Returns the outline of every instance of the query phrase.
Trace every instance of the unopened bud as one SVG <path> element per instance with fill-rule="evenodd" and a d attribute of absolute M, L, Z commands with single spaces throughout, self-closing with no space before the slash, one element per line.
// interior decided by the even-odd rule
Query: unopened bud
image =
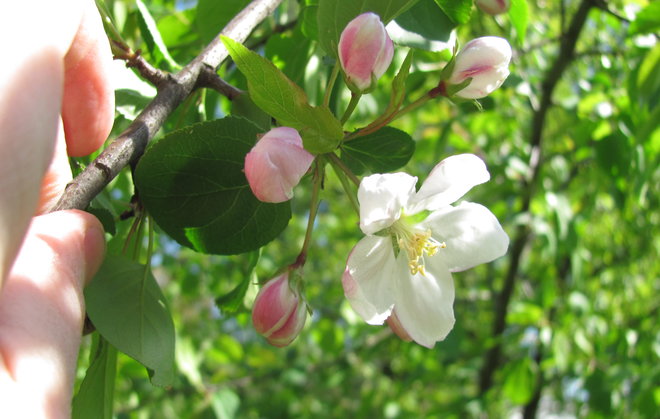
<path fill-rule="evenodd" d="M 361 92 L 373 89 L 377 80 L 382 76 L 389 66 L 393 57 L 393 44 L 379 16 L 368 11 L 356 17 L 348 24 L 341 34 L 338 49 L 340 62 L 346 76 L 347 84 L 353 89 Z"/>
<path fill-rule="evenodd" d="M 510 0 L 476 0 L 476 4 L 479 9 L 484 12 L 491 15 L 495 15 L 507 12 L 510 8 L 511 4 Z"/>
<path fill-rule="evenodd" d="M 262 202 L 277 203 L 287 201 L 293 197 L 293 189 L 307 171 L 315 157 L 304 149 L 301 137 L 295 129 L 287 127 L 279 127 L 271 130 L 263 136 L 245 157 L 245 174 L 251 189 L 255 196 Z"/>
<path fill-rule="evenodd" d="M 298 335 L 306 322 L 306 305 L 297 291 L 292 290 L 289 284 L 289 274 L 285 273 L 272 279 L 265 284 L 257 295 L 252 312 L 252 319 L 255 330 L 267 339 L 271 345 L 279 347 L 288 346 Z"/>
<path fill-rule="evenodd" d="M 463 49 L 456 55 L 452 73 L 447 82 L 450 86 L 460 84 L 471 78 L 470 83 L 456 93 L 456 96 L 468 99 L 476 99 L 485 97 L 501 86 L 509 74 L 509 65 L 512 55 L 512 51 L 508 41 L 503 38 L 490 36 L 473 39 L 467 43 Z"/>

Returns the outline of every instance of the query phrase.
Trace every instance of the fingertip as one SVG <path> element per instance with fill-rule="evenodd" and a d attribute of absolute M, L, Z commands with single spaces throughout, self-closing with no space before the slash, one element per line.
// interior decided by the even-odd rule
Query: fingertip
<path fill-rule="evenodd" d="M 106 248 L 105 233 L 102 225 L 96 217 L 86 212 L 78 211 L 81 214 L 88 218 L 89 224 L 85 232 L 84 241 L 85 263 L 85 284 L 89 283 L 100 267 L 104 259 Z"/>
<path fill-rule="evenodd" d="M 114 93 L 111 81 L 111 71 L 112 57 L 109 44 L 103 28 L 101 20 L 93 1 L 88 1 L 79 28 L 68 52 L 65 57 L 65 80 L 62 107 L 62 117 L 69 156 L 81 156 L 89 154 L 101 147 L 111 130 L 114 116 Z"/>

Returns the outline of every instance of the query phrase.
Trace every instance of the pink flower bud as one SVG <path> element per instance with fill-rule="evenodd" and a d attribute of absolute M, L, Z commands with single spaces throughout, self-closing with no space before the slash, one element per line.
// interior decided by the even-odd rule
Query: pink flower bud
<path fill-rule="evenodd" d="M 279 347 L 287 346 L 296 338 L 303 327 L 306 319 L 306 306 L 299 294 L 290 288 L 288 279 L 289 274 L 285 273 L 268 281 L 259 292 L 254 303 L 252 314 L 252 319 L 255 330 L 266 338 L 271 345 Z"/>
<path fill-rule="evenodd" d="M 351 21 L 342 32 L 339 42 L 339 58 L 349 86 L 353 87 L 360 91 L 367 91 L 374 87 L 375 81 L 380 78 L 390 65 L 393 55 L 393 43 L 378 15 L 368 12 L 358 16 Z"/>
<path fill-rule="evenodd" d="M 245 174 L 252 191 L 257 198 L 263 202 L 277 203 L 287 201 L 293 197 L 293 189 L 307 171 L 315 157 L 303 148 L 302 139 L 295 129 L 287 127 L 279 127 L 271 130 L 263 136 L 245 157 Z"/>
<path fill-rule="evenodd" d="M 512 50 L 507 40 L 499 37 L 488 36 L 475 39 L 469 42 L 465 46 L 457 55 L 452 73 L 447 82 L 451 85 L 459 84 L 472 77 L 470 84 L 455 94 L 460 97 L 470 99 L 478 99 L 488 95 L 501 86 L 509 74 L 508 66 L 512 55 Z"/>
<path fill-rule="evenodd" d="M 476 0 L 476 4 L 479 9 L 484 12 L 491 15 L 495 15 L 507 12 L 510 8 L 511 4 L 510 0 Z"/>

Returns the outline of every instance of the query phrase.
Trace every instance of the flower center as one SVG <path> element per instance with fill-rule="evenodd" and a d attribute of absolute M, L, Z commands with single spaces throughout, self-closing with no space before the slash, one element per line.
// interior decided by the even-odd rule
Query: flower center
<path fill-rule="evenodd" d="M 430 230 L 423 231 L 415 230 L 408 228 L 404 225 L 399 224 L 393 227 L 393 232 L 396 238 L 396 242 L 400 251 L 405 251 L 408 257 L 408 265 L 412 275 L 419 273 L 425 276 L 424 260 L 424 256 L 432 256 L 436 254 L 439 249 L 446 248 L 446 244 L 439 242 L 433 238 Z"/>

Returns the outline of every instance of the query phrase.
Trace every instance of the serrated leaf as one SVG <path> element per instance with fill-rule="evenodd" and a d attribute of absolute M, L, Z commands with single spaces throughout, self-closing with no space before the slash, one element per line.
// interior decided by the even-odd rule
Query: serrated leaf
<path fill-rule="evenodd" d="M 389 172 L 397 169 L 405 165 L 410 159 L 414 153 L 415 147 L 415 142 L 408 134 L 403 131 L 390 127 L 385 127 L 371 134 L 348 141 L 341 146 L 342 152 L 341 159 L 355 174 L 359 175 L 366 172 L 379 173 Z"/>
<path fill-rule="evenodd" d="M 72 419 L 111 419 L 113 416 L 113 404 L 116 373 L 116 364 L 117 350 L 104 339 L 99 336 L 94 358 L 87 370 L 79 389 L 72 402 Z"/>
<path fill-rule="evenodd" d="M 98 331 L 110 344 L 138 361 L 152 372 L 151 379 L 152 383 L 159 386 L 172 385 L 174 380 L 174 354 L 175 338 L 173 321 L 163 294 L 151 272 L 147 267 L 122 256 L 108 254 L 97 274 L 84 291 L 87 314 Z"/>
<path fill-rule="evenodd" d="M 179 69 L 180 67 L 178 63 L 171 56 L 161 36 L 156 23 L 145 4 L 140 0 L 136 0 L 139 22 L 142 34 L 152 55 L 156 55 L 156 51 L 161 54 L 165 61 L 174 69 Z"/>
<path fill-rule="evenodd" d="M 434 0 L 435 2 L 454 23 L 459 24 L 463 24 L 469 21 L 472 9 L 473 0 Z"/>
<path fill-rule="evenodd" d="M 529 18 L 529 12 L 527 2 L 526 0 L 511 0 L 511 6 L 508 13 L 511 20 L 512 26 L 515 28 L 518 40 L 520 45 L 523 45 L 526 37 L 526 32 L 528 24 Z"/>
<path fill-rule="evenodd" d="M 306 93 L 269 61 L 239 43 L 222 36 L 222 40 L 240 71 L 244 74 L 248 82 L 248 89 L 251 99 L 263 110 L 272 116 L 282 125 L 297 129 L 302 137 L 305 149 L 311 153 L 318 154 L 329 152 L 336 148 L 343 136 L 342 126 L 327 107 L 318 107 L 310 105 Z"/>
<path fill-rule="evenodd" d="M 290 203 L 271 204 L 258 201 L 251 192 L 243 170 L 245 156 L 250 150 L 263 130 L 244 118 L 228 117 L 223 119 L 196 124 L 171 133 L 149 148 L 140 160 L 135 171 L 135 183 L 142 203 L 163 230 L 181 244 L 192 248 L 199 252 L 215 254 L 238 254 L 258 249 L 278 236 L 286 227 L 291 216 Z"/>
<path fill-rule="evenodd" d="M 320 44 L 326 53 L 335 57 L 337 56 L 336 49 L 341 33 L 349 22 L 360 14 L 369 11 L 378 14 L 385 24 L 398 16 L 414 5 L 419 0 L 320 0 L 317 14 L 318 24 L 318 32 Z"/>

